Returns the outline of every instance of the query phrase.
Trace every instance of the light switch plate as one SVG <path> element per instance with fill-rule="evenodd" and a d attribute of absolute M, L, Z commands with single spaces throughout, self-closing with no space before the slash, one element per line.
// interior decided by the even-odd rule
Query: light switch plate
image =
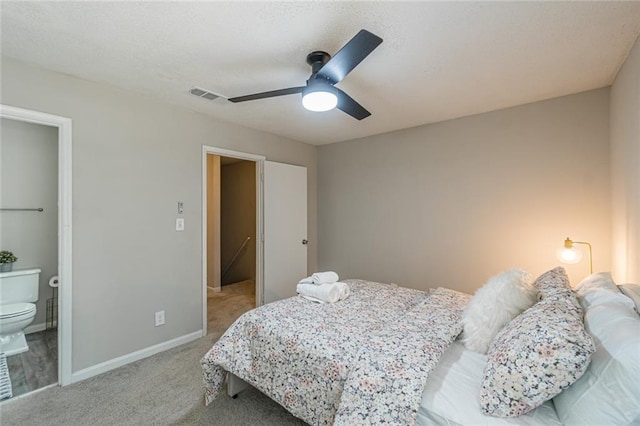
<path fill-rule="evenodd" d="M 185 229 L 184 218 L 176 218 L 176 231 L 182 231 Z"/>

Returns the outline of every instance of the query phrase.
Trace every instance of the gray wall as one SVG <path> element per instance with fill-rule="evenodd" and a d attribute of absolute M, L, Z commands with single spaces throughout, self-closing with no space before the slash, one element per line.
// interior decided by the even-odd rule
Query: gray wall
<path fill-rule="evenodd" d="M 614 279 L 620 282 L 629 282 L 640 283 L 640 76 L 640 40 L 639 38 L 618 74 L 611 89 L 611 155 L 612 163 L 613 273 Z"/>
<path fill-rule="evenodd" d="M 206 145 L 263 155 L 270 160 L 302 165 L 308 167 L 308 220 L 310 233 L 309 270 L 315 270 L 317 253 L 316 200 L 316 147 L 227 123 L 138 94 L 34 67 L 7 57 L 2 57 L 1 103 L 73 118 L 73 372 L 126 354 L 200 330 L 202 326 L 202 307 L 201 146 Z M 184 202 L 185 232 L 175 232 L 178 200 Z M 166 325 L 154 328 L 154 311 L 166 310 Z"/>
<path fill-rule="evenodd" d="M 0 143 L 0 206 L 8 208 L 43 208 L 44 212 L 0 212 L 0 250 L 11 250 L 19 259 L 14 265 L 14 270 L 35 267 L 41 268 L 39 294 L 39 299 L 36 305 L 37 313 L 30 327 L 44 328 L 46 320 L 46 300 L 52 297 L 52 290 L 48 283 L 49 279 L 58 273 L 58 212 L 57 208 L 58 194 L 58 128 L 6 119 L 2 118 L 1 122 Z"/>
<path fill-rule="evenodd" d="M 319 147 L 319 268 L 337 270 L 341 277 L 358 277 L 386 282 L 393 282 L 419 289 L 442 286 L 472 293 L 494 274 L 515 266 L 523 267 L 535 275 L 558 265 L 554 252 L 567 236 L 594 244 L 594 270 L 610 270 L 609 90 L 605 88 L 550 100 L 332 145 Z M 588 263 L 566 266 L 574 284 L 588 273 Z"/>
<path fill-rule="evenodd" d="M 221 266 L 223 271 L 241 245 L 249 236 L 251 239 L 246 248 L 237 258 L 226 274 L 222 278 L 222 285 L 255 278 L 256 253 L 255 249 L 256 233 L 256 167 L 255 162 L 241 161 L 232 164 L 222 165 L 221 170 Z"/>

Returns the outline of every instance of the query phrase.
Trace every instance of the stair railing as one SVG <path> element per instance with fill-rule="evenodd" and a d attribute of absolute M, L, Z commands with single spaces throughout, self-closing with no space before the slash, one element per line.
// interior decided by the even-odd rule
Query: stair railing
<path fill-rule="evenodd" d="M 222 274 L 221 279 L 223 278 L 246 248 L 248 243 L 251 239 L 251 237 L 247 237 L 241 245 L 236 251 L 232 258 L 231 259 L 224 268 Z"/>

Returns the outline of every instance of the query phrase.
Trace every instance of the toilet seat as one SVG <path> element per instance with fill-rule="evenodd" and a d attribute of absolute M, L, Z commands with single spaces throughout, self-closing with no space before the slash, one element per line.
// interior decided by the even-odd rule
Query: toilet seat
<path fill-rule="evenodd" d="M 36 308 L 36 305 L 32 303 L 15 303 L 13 304 L 0 305 L 0 320 L 5 319 L 12 318 L 20 316 L 27 316 L 35 312 Z"/>

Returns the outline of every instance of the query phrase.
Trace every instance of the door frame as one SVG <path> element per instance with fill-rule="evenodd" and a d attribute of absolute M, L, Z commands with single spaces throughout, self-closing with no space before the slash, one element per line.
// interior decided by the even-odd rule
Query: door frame
<path fill-rule="evenodd" d="M 263 222 L 263 173 L 265 156 L 203 145 L 202 148 L 202 260 L 202 310 L 203 320 L 202 329 L 203 336 L 207 334 L 207 322 L 208 317 L 207 308 L 207 220 L 207 155 L 209 154 L 251 161 L 256 162 L 256 278 L 256 306 L 263 305 L 263 243 L 264 239 Z"/>
<path fill-rule="evenodd" d="M 58 289 L 59 293 L 58 314 L 58 385 L 64 386 L 72 383 L 72 119 L 41 112 L 0 104 L 0 117 L 8 119 L 54 127 L 58 128 L 58 273 L 60 285 Z"/>

